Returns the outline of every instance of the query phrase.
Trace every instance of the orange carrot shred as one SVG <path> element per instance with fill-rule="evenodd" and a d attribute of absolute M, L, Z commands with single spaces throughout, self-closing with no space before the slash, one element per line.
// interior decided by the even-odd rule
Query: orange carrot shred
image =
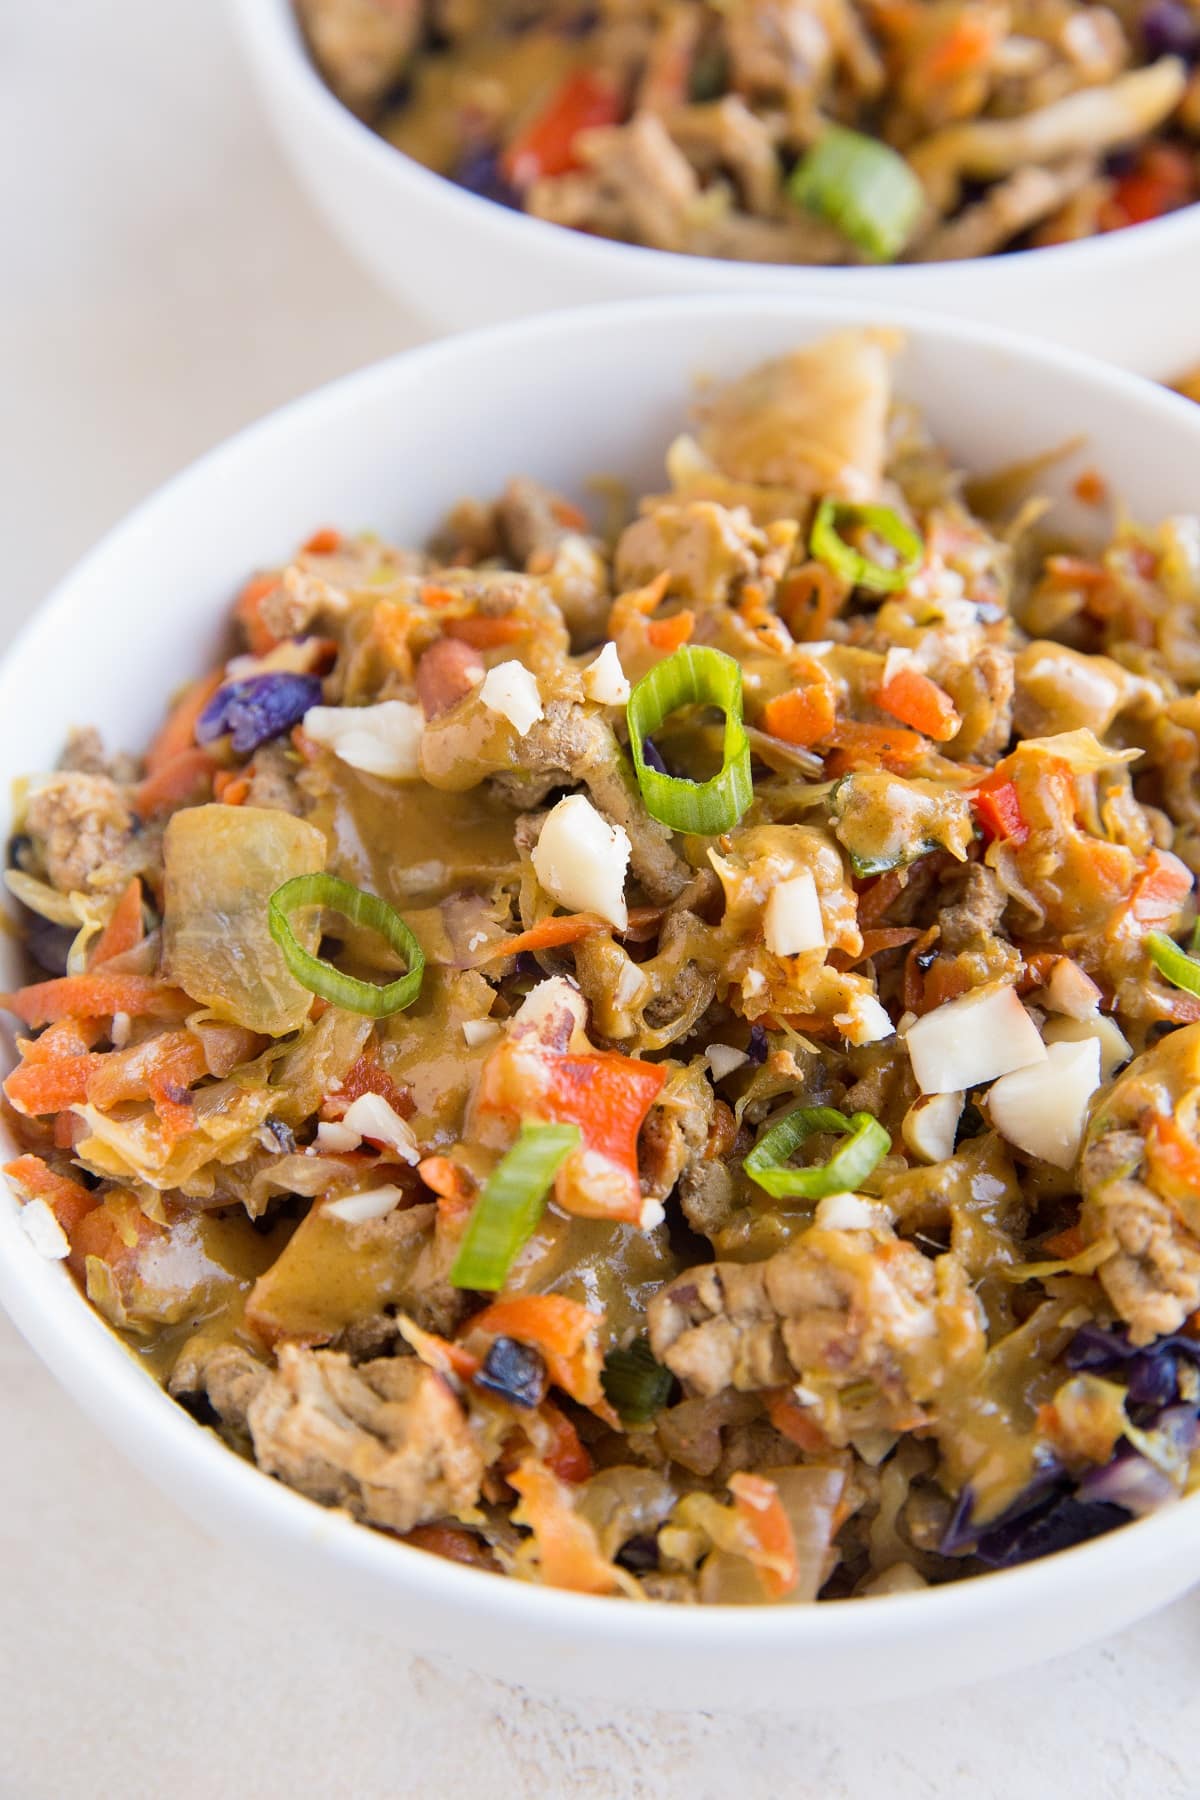
<path fill-rule="evenodd" d="M 123 954 L 137 946 L 143 938 L 142 885 L 139 877 L 133 877 L 124 891 L 112 915 L 96 943 L 91 955 L 90 966 L 94 967 Z"/>

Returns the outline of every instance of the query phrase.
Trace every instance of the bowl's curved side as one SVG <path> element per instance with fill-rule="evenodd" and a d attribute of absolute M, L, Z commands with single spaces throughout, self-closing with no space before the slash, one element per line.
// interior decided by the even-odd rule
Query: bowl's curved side
<path fill-rule="evenodd" d="M 159 718 L 164 693 L 212 656 L 226 606 L 247 570 L 285 553 L 317 524 L 370 525 L 416 542 L 461 492 L 491 493 L 519 467 L 579 492 L 598 468 L 652 484 L 697 374 L 731 372 L 841 323 L 876 321 L 874 309 L 717 299 L 648 302 L 530 321 L 431 346 L 347 379 L 266 419 L 177 478 L 117 529 L 57 591 L 0 666 L 0 782 L 53 761 L 67 722 L 95 720 L 117 744 L 144 743 Z M 1179 1592 L 1200 1574 L 1199 1499 L 1039 1565 L 932 1592 L 818 1608 L 735 1611 L 635 1607 L 525 1587 L 446 1564 L 313 1506 L 238 1460 L 167 1398 L 85 1304 L 62 1267 L 41 1263 L 24 1236 L 13 1196 L 0 1191 L 0 1299 L 62 1382 L 126 1453 L 202 1521 L 282 1573 L 408 1643 L 460 1656 L 498 1675 L 640 1705 L 784 1706 L 905 1693 L 997 1672 L 1116 1628 Z M 1098 462 L 1144 516 L 1187 507 L 1200 478 L 1200 411 L 1127 376 L 1039 346 L 913 315 L 899 377 L 954 454 L 976 468 L 1029 455 L 1079 428 L 1092 443 L 1052 478 L 1062 495 L 1080 461 Z M 17 976 L 17 947 L 0 942 L 0 982 Z M 112 643 L 124 645 L 123 669 L 112 671 Z"/>
<path fill-rule="evenodd" d="M 232 13 L 268 114 L 291 165 L 333 229 L 386 288 L 419 310 L 441 329 L 458 329 L 559 307 L 661 294 L 731 293 L 788 296 L 799 302 L 863 301 L 885 308 L 895 305 L 936 308 L 958 318 L 1036 334 L 1162 380 L 1200 359 L 1200 330 L 1182 300 L 1200 281 L 1200 204 L 1139 227 L 1070 245 L 966 262 L 859 269 L 778 267 L 672 254 L 594 238 L 514 212 L 465 191 L 394 149 L 354 117 L 322 83 L 303 46 L 289 0 L 230 0 Z"/>

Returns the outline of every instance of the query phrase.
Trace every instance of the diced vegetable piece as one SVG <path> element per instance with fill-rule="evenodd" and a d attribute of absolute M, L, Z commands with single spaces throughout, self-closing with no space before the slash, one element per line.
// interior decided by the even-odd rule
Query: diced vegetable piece
<path fill-rule="evenodd" d="M 342 1195 L 325 1203 L 324 1214 L 347 1224 L 357 1224 L 386 1217 L 405 1199 L 404 1191 L 391 1183 Z"/>
<path fill-rule="evenodd" d="M 1046 1043 L 1095 1041 L 1099 1045 L 1101 1080 L 1108 1080 L 1115 1070 L 1133 1057 L 1132 1047 L 1113 1017 L 1097 1012 L 1082 1020 L 1063 1016 L 1050 1018 L 1044 1028 L 1043 1035 Z"/>
<path fill-rule="evenodd" d="M 584 795 L 575 794 L 558 801 L 546 818 L 531 857 L 540 885 L 561 904 L 573 910 L 593 912 L 621 931 L 629 924 L 624 889 L 631 848 L 630 839 L 622 826 L 610 824 Z"/>
<path fill-rule="evenodd" d="M 307 1016 L 312 994 L 293 977 L 268 928 L 268 902 L 282 879 L 322 870 L 326 855 L 325 836 L 313 826 L 281 810 L 211 804 L 179 811 L 170 820 L 165 835 L 164 965 L 169 977 L 220 1017 L 274 1037 L 299 1028 Z M 307 943 L 315 949 L 319 927 L 315 916 L 304 930 Z"/>
<path fill-rule="evenodd" d="M 1095 1038 L 1079 1042 L 1058 1042 L 1048 1046 L 1044 1061 L 1002 1076 L 989 1090 L 986 1107 L 995 1127 L 1012 1143 L 1029 1154 L 1066 1170 L 1074 1165 L 1087 1117 L 1088 1101 L 1100 1082 L 1100 1047 Z"/>
<path fill-rule="evenodd" d="M 620 1587 L 620 1571 L 603 1557 L 592 1525 L 574 1510 L 570 1489 L 540 1462 L 526 1461 L 507 1478 L 521 1498 L 513 1519 L 531 1529 L 541 1578 L 548 1585 L 585 1593 L 607 1594 Z"/>
<path fill-rule="evenodd" d="M 951 740 L 960 729 L 962 721 L 946 692 L 919 669 L 904 664 L 886 679 L 875 696 L 880 709 L 939 743 Z"/>
<path fill-rule="evenodd" d="M 990 983 L 924 1014 L 910 1026 L 905 1039 L 918 1085 L 925 1094 L 950 1093 L 971 1088 L 1046 1059 L 1046 1049 L 1038 1030 L 1011 986 Z"/>
<path fill-rule="evenodd" d="M 1010 841 L 1019 847 L 1026 842 L 1030 834 L 1030 828 L 1024 818 L 1016 785 L 1009 777 L 994 774 L 983 781 L 973 795 L 973 804 L 981 825 L 989 838 Z"/>
<path fill-rule="evenodd" d="M 924 201 L 922 184 L 903 157 L 880 140 L 831 124 L 801 160 L 787 182 L 791 201 L 827 220 L 870 259 L 879 262 L 892 261 L 904 247 L 920 215 Z"/>
<path fill-rule="evenodd" d="M 836 715 L 836 697 L 831 684 L 813 682 L 806 686 L 788 691 L 772 699 L 763 710 L 761 722 L 764 731 L 782 741 L 803 747 L 814 745 L 830 734 L 834 728 Z"/>
<path fill-rule="evenodd" d="M 517 189 L 523 189 L 544 178 L 565 174 L 577 166 L 576 141 L 581 131 L 618 122 L 622 114 L 621 94 L 611 81 L 584 68 L 569 74 L 541 112 L 510 142 L 501 160 L 504 177 Z"/>
<path fill-rule="evenodd" d="M 606 1356 L 602 1383 L 605 1395 L 626 1426 L 642 1426 L 667 1404 L 673 1385 L 672 1374 L 654 1358 L 647 1337 L 635 1338 L 626 1348 L 613 1348 Z"/>
<path fill-rule="evenodd" d="M 611 1417 L 603 1397 L 601 1378 L 602 1363 L 598 1335 L 604 1315 L 567 1296 L 558 1294 L 534 1294 L 496 1300 L 470 1321 L 467 1336 L 479 1334 L 508 1337 L 537 1348 L 545 1362 L 551 1381 L 576 1401 Z"/>
<path fill-rule="evenodd" d="M 764 910 L 763 927 L 766 946 L 775 956 L 790 956 L 824 948 L 826 940 L 819 899 L 814 878 L 810 870 L 802 869 L 797 874 L 773 887 Z"/>
<path fill-rule="evenodd" d="M 195 723 L 196 742 L 203 746 L 229 734 L 234 750 L 239 755 L 246 755 L 294 727 L 321 698 L 321 681 L 316 676 L 286 672 L 263 673 L 219 687 Z"/>

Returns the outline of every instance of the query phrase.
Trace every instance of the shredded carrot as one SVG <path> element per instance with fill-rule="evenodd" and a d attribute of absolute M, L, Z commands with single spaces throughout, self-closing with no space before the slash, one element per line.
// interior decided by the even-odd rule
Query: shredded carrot
<path fill-rule="evenodd" d="M 20 1186 L 29 1197 L 44 1200 L 69 1238 L 73 1235 L 81 1219 L 99 1205 L 98 1197 L 75 1181 L 50 1169 L 42 1159 L 27 1153 L 4 1166 L 4 1173 Z"/>
<path fill-rule="evenodd" d="M 401 1334 L 422 1362 L 443 1376 L 452 1376 L 461 1381 L 468 1382 L 477 1374 L 481 1366 L 481 1360 L 463 1346 L 417 1326 L 410 1318 L 402 1317 L 399 1322 Z"/>
<path fill-rule="evenodd" d="M 528 633 L 530 627 L 528 623 L 508 616 L 498 617 L 476 615 L 468 617 L 448 620 L 443 628 L 444 635 L 480 650 L 497 647 L 512 643 Z"/>
<path fill-rule="evenodd" d="M 649 642 L 655 649 L 669 653 L 678 649 L 689 641 L 695 624 L 695 615 L 691 610 L 685 609 L 674 615 L 648 623 L 646 636 Z"/>
<path fill-rule="evenodd" d="M 1183 902 L 1192 891 L 1194 879 L 1190 870 L 1178 857 L 1152 848 L 1131 894 L 1128 904 L 1128 916 L 1143 930 L 1167 928 L 1175 923 Z"/>
<path fill-rule="evenodd" d="M 244 771 L 239 769 L 221 769 L 216 771 L 213 781 L 213 789 L 214 799 L 227 805 L 236 806 L 244 804 L 249 794 L 251 783 Z"/>
<path fill-rule="evenodd" d="M 101 1111 L 107 1111 L 122 1101 L 139 1099 L 160 1089 L 164 1100 L 170 1100 L 169 1088 L 185 1090 L 209 1072 L 201 1039 L 186 1030 L 167 1030 L 140 1043 L 104 1055 L 88 1086 L 87 1099 Z"/>
<path fill-rule="evenodd" d="M 1200 1190 L 1200 1150 L 1173 1116 L 1156 1115 L 1146 1141 L 1148 1159 L 1156 1184 L 1190 1205 Z"/>
<path fill-rule="evenodd" d="M 280 585 L 277 572 L 253 577 L 242 589 L 235 604 L 234 612 L 245 633 L 249 651 L 259 657 L 267 654 L 281 642 L 261 618 L 263 602 Z"/>
<path fill-rule="evenodd" d="M 17 1066 L 4 1081 L 3 1090 L 11 1105 L 19 1112 L 30 1117 L 42 1117 L 84 1103 L 87 1098 L 89 1082 L 104 1067 L 105 1056 L 94 1053 L 85 1053 L 54 1061 L 24 1062 Z"/>
<path fill-rule="evenodd" d="M 417 1172 L 423 1182 L 437 1197 L 438 1229 L 448 1231 L 454 1238 L 461 1235 L 474 1203 L 476 1185 L 463 1169 L 449 1157 L 438 1155 L 423 1159 L 417 1166 Z"/>
<path fill-rule="evenodd" d="M 574 1510 L 570 1490 L 541 1462 L 529 1460 L 510 1473 L 508 1480 L 522 1500 L 514 1515 L 515 1521 L 530 1527 L 536 1544 L 542 1577 L 547 1584 L 579 1592 L 601 1594 L 610 1593 L 619 1585 L 616 1568 L 603 1557 L 594 1529 L 589 1522 Z"/>
<path fill-rule="evenodd" d="M 198 746 L 183 751 L 148 775 L 139 785 L 134 794 L 134 807 L 140 818 L 147 819 L 161 812 L 197 798 L 203 789 L 209 785 L 216 765 L 215 759 L 209 751 Z"/>
<path fill-rule="evenodd" d="M 567 531 L 584 532 L 588 529 L 588 520 L 580 508 L 561 497 L 555 497 L 550 504 L 550 511 L 556 522 Z"/>
<path fill-rule="evenodd" d="M 914 731 L 899 726 L 887 727 L 840 720 L 829 735 L 834 748 L 826 758 L 826 773 L 835 776 L 857 768 L 882 766 L 895 773 L 909 773 L 931 749 L 928 740 Z"/>
<path fill-rule="evenodd" d="M 548 917 L 526 931 L 515 936 L 502 939 L 485 947 L 476 958 L 473 966 L 479 966 L 499 958 L 550 949 L 570 944 L 590 935 L 614 929 L 609 923 L 595 914 L 579 913 Z M 647 907 L 629 909 L 628 931 L 616 935 L 633 937 L 659 924 L 664 909 Z"/>
<path fill-rule="evenodd" d="M 1082 504 L 1093 505 L 1102 505 L 1108 497 L 1107 484 L 1101 474 L 1095 468 L 1088 468 L 1080 473 L 1073 485 L 1073 493 Z"/>
<path fill-rule="evenodd" d="M 888 911 L 907 885 L 908 873 L 904 868 L 887 871 L 871 880 L 858 896 L 858 920 L 860 928 L 864 930 Z"/>
<path fill-rule="evenodd" d="M 104 1031 L 104 1020 L 92 1018 L 65 1018 L 50 1025 L 35 1039 L 18 1041 L 25 1063 L 50 1062 L 81 1055 L 91 1050 Z"/>
<path fill-rule="evenodd" d="M 578 1484 L 588 1479 L 593 1472 L 592 1459 L 580 1439 L 574 1425 L 552 1401 L 545 1400 L 538 1409 L 538 1418 L 547 1429 L 550 1443 L 541 1445 L 540 1454 L 547 1467 L 562 1480 L 571 1484 Z"/>
<path fill-rule="evenodd" d="M 781 1500 L 775 1483 L 761 1476 L 740 1471 L 731 1476 L 728 1483 L 738 1516 L 760 1552 L 760 1558 L 756 1560 L 764 1586 L 772 1597 L 780 1598 L 793 1590 L 798 1579 L 799 1569 L 792 1526 Z"/>
<path fill-rule="evenodd" d="M 814 561 L 806 564 L 786 577 L 780 585 L 776 604 L 795 642 L 816 641 L 824 638 L 828 626 L 841 610 L 849 596 L 851 587 L 823 564 Z"/>
<path fill-rule="evenodd" d="M 110 1018 L 119 1011 L 134 1016 L 173 1017 L 187 1010 L 191 1003 L 181 991 L 150 977 L 95 971 L 80 975 L 55 978 L 0 996 L 0 1006 L 34 1027 L 69 1018 Z"/>
<path fill-rule="evenodd" d="M 828 1439 L 806 1409 L 801 1406 L 789 1388 L 769 1390 L 764 1396 L 771 1425 L 791 1442 L 810 1454 L 822 1454 L 829 1449 Z"/>
<path fill-rule="evenodd" d="M 1072 1260 L 1084 1251 L 1086 1244 L 1081 1228 L 1077 1223 L 1055 1233 L 1044 1239 L 1041 1248 L 1052 1258 L 1067 1261 Z"/>
<path fill-rule="evenodd" d="M 333 528 L 325 527 L 317 530 L 303 545 L 303 552 L 312 555 L 331 555 L 336 553 L 341 546 L 342 540 L 341 533 Z"/>
<path fill-rule="evenodd" d="M 224 681 L 224 669 L 216 669 L 207 676 L 189 684 L 169 714 L 146 754 L 145 767 L 148 778 L 157 775 L 183 753 L 195 749 L 195 726 L 205 708 Z"/>
<path fill-rule="evenodd" d="M 131 950 L 141 943 L 143 935 L 143 906 L 142 885 L 139 877 L 134 877 L 124 891 L 112 915 L 96 943 L 89 964 L 93 968 Z"/>
<path fill-rule="evenodd" d="M 427 607 L 439 609 L 446 606 L 458 604 L 464 596 L 458 590 L 435 584 L 427 584 L 420 589 L 420 601 Z"/>
<path fill-rule="evenodd" d="M 912 942 L 921 935 L 916 927 L 882 927 L 863 932 L 862 950 L 855 956 L 835 951 L 830 953 L 831 965 L 841 970 L 849 970 L 855 968 L 865 961 L 890 949 L 901 947 Z"/>
<path fill-rule="evenodd" d="M 934 92 L 979 68 L 989 61 L 996 43 L 997 30 L 990 17 L 964 13 L 921 59 L 919 70 L 913 72 L 922 88 Z"/>
<path fill-rule="evenodd" d="M 940 743 L 949 741 L 960 730 L 962 721 L 949 696 L 939 685 L 919 669 L 903 665 L 878 689 L 875 698 L 880 708 L 904 724 Z"/>
<path fill-rule="evenodd" d="M 810 746 L 829 736 L 834 729 L 836 714 L 835 693 L 830 685 L 815 682 L 774 697 L 764 708 L 761 721 L 763 730 L 780 740 L 802 747 Z"/>

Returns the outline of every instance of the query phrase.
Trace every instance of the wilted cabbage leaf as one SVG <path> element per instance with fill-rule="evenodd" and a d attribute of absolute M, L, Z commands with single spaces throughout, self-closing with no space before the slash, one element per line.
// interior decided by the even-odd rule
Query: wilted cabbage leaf
<path fill-rule="evenodd" d="M 323 870 L 326 858 L 326 838 L 317 828 L 281 810 L 214 804 L 180 810 L 171 819 L 164 837 L 165 877 L 164 960 L 166 977 L 225 1019 L 275 1037 L 301 1027 L 308 1014 L 312 996 L 291 975 L 268 930 L 267 911 L 270 895 L 289 878 Z M 291 921 L 299 943 L 314 951 L 320 928 L 316 909 Z"/>

